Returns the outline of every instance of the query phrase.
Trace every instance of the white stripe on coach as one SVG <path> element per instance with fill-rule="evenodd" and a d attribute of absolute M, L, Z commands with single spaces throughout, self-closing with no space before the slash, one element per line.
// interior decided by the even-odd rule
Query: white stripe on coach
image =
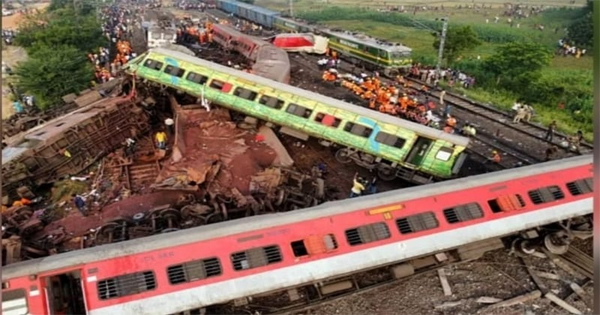
<path fill-rule="evenodd" d="M 592 197 L 577 201 L 475 225 L 435 234 L 328 258 L 253 275 L 174 292 L 158 296 L 93 310 L 89 312 L 90 315 L 119 314 L 134 314 L 141 315 L 170 314 L 204 306 L 227 302 L 231 300 L 306 283 L 314 282 L 337 275 L 374 267 L 460 246 L 464 244 L 501 236 L 570 218 L 593 213 Z"/>

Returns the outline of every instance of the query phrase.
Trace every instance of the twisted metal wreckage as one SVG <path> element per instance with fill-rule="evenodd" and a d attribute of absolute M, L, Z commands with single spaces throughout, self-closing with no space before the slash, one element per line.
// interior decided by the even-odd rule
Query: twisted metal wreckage
<path fill-rule="evenodd" d="M 164 157 L 164 152 L 156 152 L 148 164 L 148 151 L 138 153 L 147 157 L 144 162 L 159 170 L 151 174 L 152 190 L 167 190 L 179 192 L 179 199 L 175 202 L 156 206 L 133 215 L 108 218 L 98 226 L 81 233 L 72 233 L 60 225 L 55 230 L 47 227 L 57 217 L 53 212 L 56 204 L 36 211 L 33 205 L 14 206 L 5 210 L 2 231 L 3 265 L 56 253 L 115 242 L 248 216 L 309 207 L 331 199 L 317 168 L 310 175 L 299 173 L 287 167 L 270 167 L 252 177 L 249 194 L 243 195 L 236 188 L 225 194 L 199 189 L 203 182 L 210 182 L 220 171 L 221 163 L 217 162 L 205 170 L 203 181 L 178 185 L 167 185 L 172 178 L 158 182 L 156 176 L 160 170 L 159 160 Z M 112 173 L 115 181 L 123 181 L 122 187 L 129 191 L 134 190 L 136 180 L 143 176 L 146 181 L 149 173 L 135 174 L 133 158 L 123 156 L 123 144 L 128 137 L 141 138 L 151 131 L 152 108 L 155 104 L 153 97 L 139 98 L 116 96 L 101 99 L 7 140 L 7 145 L 3 150 L 2 180 L 4 205 L 21 198 L 36 199 L 35 188 L 83 172 L 109 154 L 102 162 L 98 173 Z M 181 159 L 187 147 L 182 132 L 181 121 L 185 121 L 186 113 L 204 110 L 202 105 L 181 107 L 173 97 L 169 97 L 176 123 L 172 160 Z M 149 151 L 155 151 L 153 143 L 149 140 Z M 290 167 L 293 162 L 288 155 L 286 165 Z M 103 205 L 115 199 L 110 197 Z"/>

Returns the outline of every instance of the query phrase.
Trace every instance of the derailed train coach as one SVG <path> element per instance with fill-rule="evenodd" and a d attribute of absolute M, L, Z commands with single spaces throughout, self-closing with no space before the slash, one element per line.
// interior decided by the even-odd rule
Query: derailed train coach
<path fill-rule="evenodd" d="M 320 139 L 322 144 L 334 144 L 341 147 L 335 157 L 342 162 L 355 162 L 359 165 L 376 172 L 384 181 L 398 177 L 419 184 L 456 177 L 467 157 L 465 150 L 469 143 L 469 139 L 340 101 L 335 99 L 250 74 L 171 50 L 158 48 L 151 50 L 129 62 L 125 68 L 126 72 L 138 78 L 200 97 L 204 97 L 214 103 L 259 119 L 281 126 L 280 132 L 306 139 L 310 136 Z"/>
<path fill-rule="evenodd" d="M 592 155 L 587 155 L 520 168 L 463 178 L 446 183 L 440 183 L 331 202 L 301 210 L 257 216 L 59 254 L 2 267 L 2 314 L 88 314 L 93 315 L 116 314 L 158 314 L 191 313 L 207 306 L 229 303 L 249 297 L 275 296 L 279 300 L 292 290 L 309 298 L 311 292 L 318 290 L 319 297 L 328 298 L 340 293 L 339 283 L 350 289 L 359 284 L 348 281 L 348 275 L 385 267 L 394 278 L 401 278 L 418 270 L 435 270 L 445 264 L 437 264 L 437 253 L 442 253 L 451 262 L 464 261 L 480 257 L 486 251 L 486 246 L 460 251 L 462 245 L 483 242 L 495 248 L 504 246 L 498 238 L 529 230 L 541 237 L 521 241 L 522 251 L 526 251 L 525 243 L 541 241 L 548 249 L 565 250 L 565 245 L 554 244 L 552 240 L 567 230 L 592 235 L 591 215 L 593 211 L 593 174 Z M 581 216 L 580 224 L 562 224 L 546 225 Z M 295 304 L 304 301 L 290 297 L 289 302 Z M 581 233 L 566 233 L 572 239 Z"/>
<path fill-rule="evenodd" d="M 150 130 L 149 117 L 145 110 L 128 98 L 114 97 L 102 99 L 9 139 L 2 151 L 2 184 L 3 204 L 16 199 L 25 194 L 31 194 L 30 189 L 43 184 L 51 183 L 61 178 L 78 173 L 86 169 L 105 155 L 122 145 L 126 138 L 146 133 Z"/>
<path fill-rule="evenodd" d="M 411 57 L 412 49 L 401 44 L 388 42 L 360 34 L 332 30 L 316 25 L 311 25 L 281 16 L 281 14 L 264 8 L 232 0 L 217 0 L 217 8 L 225 12 L 230 13 L 268 28 L 293 33 L 312 33 L 329 38 L 329 48 L 337 52 L 340 56 L 366 68 L 372 70 L 381 70 L 387 75 L 395 75 L 410 68 L 413 62 Z"/>

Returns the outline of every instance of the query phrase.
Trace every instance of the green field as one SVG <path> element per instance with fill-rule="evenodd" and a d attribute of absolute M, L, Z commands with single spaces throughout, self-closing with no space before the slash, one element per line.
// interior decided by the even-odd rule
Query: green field
<path fill-rule="evenodd" d="M 557 8 L 523 19 L 516 20 L 512 28 L 502 13 L 506 10 L 503 2 L 480 0 L 476 4 L 484 4 L 486 8 L 477 10 L 463 7 L 474 3 L 467 1 L 371 1 L 367 2 L 355 0 L 298 0 L 294 2 L 294 16 L 301 16 L 307 13 L 320 16 L 319 23 L 329 27 L 361 32 L 378 38 L 394 42 L 399 42 L 413 49 L 413 59 L 431 65 L 437 63 L 437 52 L 433 46 L 434 39 L 433 30 L 439 30 L 440 22 L 435 22 L 436 18 L 448 17 L 450 22 L 449 27 L 470 25 L 482 40 L 481 45 L 461 55 L 460 60 L 484 60 L 495 52 L 500 45 L 509 41 L 532 40 L 555 50 L 559 38 L 565 37 L 565 28 L 579 15 L 578 8 L 585 5 L 585 0 L 577 0 L 571 5 L 568 0 L 556 1 L 525 0 L 518 3 L 530 5 L 543 5 Z M 593 57 L 590 51 L 579 59 L 572 57 L 554 57 L 549 65 L 542 72 L 543 77 L 562 78 L 585 78 L 579 82 L 585 82 L 587 77 L 592 78 Z M 534 119 L 546 124 L 554 119 L 558 119 L 559 129 L 572 135 L 579 129 L 583 129 L 587 140 L 592 139 L 592 125 L 588 122 L 576 122 L 574 115 L 568 111 L 558 111 L 555 104 L 533 104 L 538 114 Z M 510 108 L 515 101 L 515 97 L 506 93 L 475 88 L 467 91 L 458 90 L 474 100 L 494 105 L 501 108 Z M 289 6 L 288 0 L 257 0 L 256 5 L 287 13 Z M 444 11 L 437 10 L 418 11 L 414 16 L 410 7 L 417 5 L 444 6 Z M 394 12 L 378 13 L 373 9 L 384 9 L 388 6 L 402 6 L 411 13 L 398 13 Z M 576 88 L 588 89 L 591 96 L 592 88 L 591 83 Z M 534 27 L 541 24 L 545 30 L 540 31 Z M 493 23 L 496 15 L 500 18 L 498 23 Z M 572 88 L 566 79 L 565 88 Z M 581 115 L 591 115 L 591 113 L 582 113 Z M 459 4 L 464 8 L 458 9 Z M 520 27 L 516 28 L 518 22 Z"/>
<path fill-rule="evenodd" d="M 399 6 L 403 5 L 407 6 L 422 5 L 452 7 L 462 6 L 472 4 L 474 2 L 461 0 L 457 1 L 414 0 L 402 0 L 404 1 L 390 0 L 386 1 L 380 0 L 368 1 L 368 2 L 357 0 L 295 0 L 293 4 L 295 9 L 301 10 L 312 9 L 328 5 L 335 5 L 355 7 L 368 7 L 376 9 L 383 8 L 390 6 Z M 551 7 L 561 7 L 565 6 L 570 7 L 579 7 L 585 5 L 585 0 L 576 0 L 574 4 L 569 3 L 569 1 L 561 0 L 552 0 L 548 1 L 538 0 L 521 0 L 512 4 L 519 3 L 529 5 L 543 5 Z M 289 7 L 289 0 L 256 0 L 255 4 L 261 6 L 269 8 L 273 10 L 287 10 Z M 502 7 L 506 2 L 499 1 L 479 0 L 475 3 L 480 4 L 490 5 L 494 8 Z"/>

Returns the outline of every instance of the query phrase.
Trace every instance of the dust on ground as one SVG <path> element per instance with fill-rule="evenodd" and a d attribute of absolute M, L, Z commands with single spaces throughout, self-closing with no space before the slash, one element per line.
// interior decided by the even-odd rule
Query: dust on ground
<path fill-rule="evenodd" d="M 11 45 L 7 46 L 3 44 L 2 55 L 2 61 L 14 70 L 18 63 L 27 60 L 27 55 L 25 51 L 22 47 Z M 13 78 L 2 73 L 2 119 L 5 119 L 14 114 L 14 109 L 12 105 L 12 101 L 10 99 L 10 91 L 8 88 L 7 83 L 11 82 Z M 10 16 L 2 16 L 2 28 L 5 29 L 13 30 L 17 29 L 19 24 L 24 20 L 25 14 L 16 12 L 16 13 Z M 35 8 L 39 10 L 45 9 L 50 3 L 37 3 L 35 4 L 30 4 L 25 7 L 17 7 L 14 11 L 24 8 Z"/>
<path fill-rule="evenodd" d="M 18 63 L 27 60 L 27 54 L 24 48 L 12 45 L 9 45 L 2 49 L 2 61 L 6 63 L 10 67 L 14 70 Z M 14 81 L 14 76 L 10 76 L 3 73 L 2 76 L 2 119 L 5 119 L 9 117 L 14 114 L 14 109 L 12 105 L 11 97 L 11 93 L 9 88 L 7 84 Z"/>
<path fill-rule="evenodd" d="M 25 18 L 25 14 L 16 12 L 12 15 L 8 16 L 2 16 L 2 28 L 5 29 L 15 30 L 23 20 Z M 15 9 L 10 11 L 15 11 L 26 8 L 29 9 L 34 8 L 38 10 L 42 10 L 48 7 L 50 3 L 41 3 L 29 4 L 24 7 L 18 7 L 18 4 L 14 4 L 17 6 Z"/>
<path fill-rule="evenodd" d="M 448 314 L 514 315 L 537 315 L 545 314 L 558 315 L 569 313 L 544 297 L 504 308 L 490 308 L 488 304 L 477 302 L 480 297 L 489 297 L 505 300 L 537 290 L 525 267 L 515 255 L 509 256 L 506 248 L 487 253 L 481 259 L 445 268 L 445 272 L 452 291 L 452 296 L 445 296 L 436 271 L 429 272 L 392 285 L 384 289 L 368 292 L 339 300 L 295 315 L 329 315 L 333 314 L 346 315 L 403 314 L 433 314 L 437 315 Z M 567 291 L 565 283 L 573 281 L 581 283 L 582 279 L 577 278 L 561 269 L 547 259 L 542 259 L 532 256 L 524 258 L 525 263 L 535 271 L 551 273 L 559 276 L 559 280 L 540 279 L 551 292 L 586 314 L 594 313 L 589 306 L 591 301 L 582 301 L 578 296 Z M 582 286 L 589 296 L 593 296 L 593 283 L 589 282 Z"/>

